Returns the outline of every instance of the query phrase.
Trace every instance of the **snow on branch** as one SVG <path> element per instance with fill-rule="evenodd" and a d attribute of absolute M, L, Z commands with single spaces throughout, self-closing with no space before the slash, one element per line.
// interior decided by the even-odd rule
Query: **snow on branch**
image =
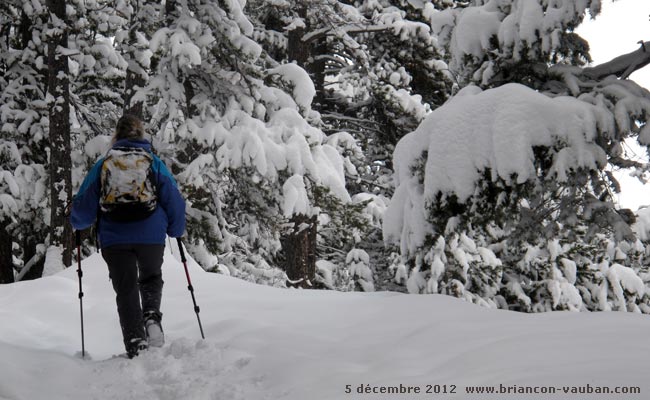
<path fill-rule="evenodd" d="M 615 75 L 621 79 L 626 79 L 634 72 L 644 67 L 650 63 L 650 41 L 646 42 L 640 41 L 641 46 L 637 50 L 617 57 L 608 62 L 599 65 L 595 67 L 585 68 L 583 71 L 583 75 L 595 80 L 599 80 L 610 75 Z"/>
<path fill-rule="evenodd" d="M 428 206 L 440 195 L 444 197 L 455 196 L 459 203 L 466 203 L 475 193 L 483 171 L 489 171 L 493 181 L 501 180 L 503 185 L 514 186 L 539 179 L 535 155 L 535 148 L 542 147 L 550 150 L 551 164 L 548 168 L 549 176 L 560 182 L 567 182 L 572 174 L 580 169 L 595 171 L 602 170 L 607 163 L 607 154 L 596 143 L 596 132 L 608 132 L 614 130 L 614 119 L 603 116 L 601 108 L 570 96 L 548 97 L 523 85 L 512 83 L 484 91 L 474 85 L 466 87 L 444 105 L 429 113 L 417 129 L 403 137 L 397 144 L 394 154 L 395 177 L 395 194 L 384 216 L 384 237 L 387 242 L 400 243 L 403 254 L 413 254 L 425 244 L 427 234 L 434 231 L 427 218 Z"/>

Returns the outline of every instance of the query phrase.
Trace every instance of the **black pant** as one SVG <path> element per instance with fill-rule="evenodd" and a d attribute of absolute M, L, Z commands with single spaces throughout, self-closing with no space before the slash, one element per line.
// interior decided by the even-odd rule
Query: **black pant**
<path fill-rule="evenodd" d="M 134 245 L 115 245 L 102 249 L 102 255 L 108 266 L 110 278 L 116 294 L 116 301 L 125 347 L 133 339 L 145 339 L 143 316 L 146 313 L 155 313 L 158 321 L 162 315 L 160 309 L 163 283 L 161 268 L 163 261 L 164 245 L 132 244 Z"/>

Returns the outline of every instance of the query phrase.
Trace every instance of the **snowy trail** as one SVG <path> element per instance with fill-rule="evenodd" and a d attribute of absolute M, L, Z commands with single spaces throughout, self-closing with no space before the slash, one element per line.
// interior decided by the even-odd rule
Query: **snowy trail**
<path fill-rule="evenodd" d="M 94 255 L 84 261 L 84 305 L 87 348 L 94 360 L 82 360 L 71 356 L 80 350 L 77 280 L 74 268 L 37 281 L 0 286 L 0 399 L 236 399 L 526 399 L 517 395 L 478 395 L 465 393 L 466 387 L 477 385 L 513 385 L 556 386 L 565 385 L 640 386 L 642 395 L 562 395 L 532 396 L 536 399 L 646 399 L 650 390 L 646 375 L 650 372 L 650 319 L 641 315 L 618 313 L 555 313 L 528 315 L 480 308 L 446 296 L 422 296 L 381 293 L 368 294 L 273 289 L 202 271 L 194 262 L 189 263 L 207 339 L 201 340 L 181 264 L 170 254 L 166 255 L 164 271 L 163 321 L 168 343 L 133 360 L 108 358 L 123 351 L 112 291 L 101 256 Z M 456 394 L 429 394 L 393 395 L 345 393 L 347 384 L 354 390 L 363 383 L 375 386 L 416 385 L 424 390 L 427 385 L 456 385 Z"/>

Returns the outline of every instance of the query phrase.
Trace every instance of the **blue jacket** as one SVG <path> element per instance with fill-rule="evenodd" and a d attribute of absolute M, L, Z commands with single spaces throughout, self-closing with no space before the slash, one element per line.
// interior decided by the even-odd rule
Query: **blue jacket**
<path fill-rule="evenodd" d="M 99 241 L 102 248 L 120 244 L 165 244 L 166 235 L 173 237 L 181 237 L 185 229 L 185 202 L 172 175 L 161 160 L 157 156 L 153 155 L 152 169 L 157 181 L 158 206 L 152 215 L 143 220 L 132 222 L 115 222 L 100 216 L 99 227 Z M 75 230 L 83 230 L 94 224 L 98 216 L 101 187 L 101 170 L 104 158 L 101 158 L 92 168 L 86 177 L 73 201 L 70 220 Z M 138 140 L 126 139 L 115 142 L 114 147 L 136 147 L 143 148 L 151 152 L 151 144 L 145 140 Z"/>

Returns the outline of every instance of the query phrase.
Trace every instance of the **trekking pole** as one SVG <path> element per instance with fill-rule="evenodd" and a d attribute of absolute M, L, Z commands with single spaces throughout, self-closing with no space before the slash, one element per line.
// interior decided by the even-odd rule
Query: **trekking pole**
<path fill-rule="evenodd" d="M 85 348 L 84 331 L 83 308 L 83 301 L 82 278 L 83 275 L 81 267 L 81 235 L 80 231 L 76 231 L 76 237 L 77 255 L 78 267 L 77 271 L 79 284 L 79 291 L 78 295 L 80 303 L 80 310 L 81 332 L 82 354 L 82 358 L 85 358 Z"/>
<path fill-rule="evenodd" d="M 194 293 L 194 289 L 191 282 L 184 251 L 183 248 L 182 242 L 180 237 L 178 237 L 177 240 L 178 245 L 182 262 L 184 266 L 185 274 L 187 279 L 188 285 L 188 290 L 190 291 L 194 307 L 194 310 L 196 314 L 202 338 L 205 339 L 201 321 L 199 315 L 200 309 L 196 302 Z"/>

